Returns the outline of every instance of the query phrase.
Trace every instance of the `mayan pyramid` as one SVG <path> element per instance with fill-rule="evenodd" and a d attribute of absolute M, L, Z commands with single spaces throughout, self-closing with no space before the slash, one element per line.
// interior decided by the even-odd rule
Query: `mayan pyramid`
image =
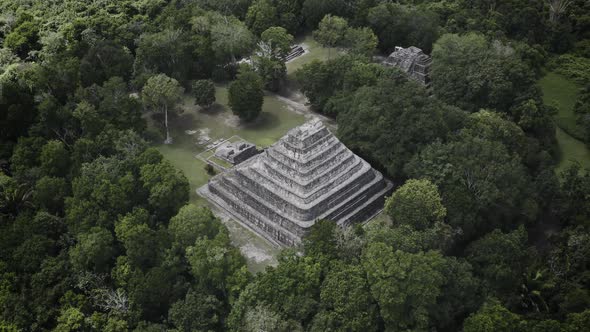
<path fill-rule="evenodd" d="M 264 151 L 227 171 L 212 178 L 209 183 L 198 190 L 199 193 L 231 216 L 269 240 L 276 244 L 291 246 L 299 244 L 301 239 L 317 220 L 324 219 L 336 221 L 340 226 L 366 220 L 382 209 L 384 198 L 392 189 L 392 184 L 366 162 L 352 152 L 333 135 L 322 123 L 319 119 L 315 119 L 289 131 L 285 136 Z"/>

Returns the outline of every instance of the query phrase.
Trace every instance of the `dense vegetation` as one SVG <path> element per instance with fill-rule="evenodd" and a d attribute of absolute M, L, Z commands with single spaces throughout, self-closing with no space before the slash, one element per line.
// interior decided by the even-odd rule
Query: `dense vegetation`
<path fill-rule="evenodd" d="M 590 54 L 590 5 L 584 0 L 479 1 L 279 0 L 125 0 L 81 1 L 8 0 L 0 3 L 0 325 L 2 331 L 404 331 L 580 331 L 590 329 L 590 172 L 574 166 L 556 175 L 553 170 L 559 155 L 555 145 L 554 108 L 543 104 L 537 81 L 547 67 L 584 85 L 574 108 L 590 142 L 589 60 Z M 228 231 L 208 209 L 190 205 L 188 181 L 150 143 L 170 142 L 168 120 L 175 117 L 184 93 L 189 91 L 204 108 L 215 102 L 213 81 L 230 81 L 229 98 L 232 109 L 242 120 L 251 121 L 260 113 L 264 90 L 279 91 L 287 78 L 283 59 L 295 36 L 311 32 L 318 42 L 334 50 L 326 61 L 307 64 L 294 75 L 314 110 L 336 119 L 340 139 L 396 182 L 398 188 L 385 204 L 388 220 L 342 230 L 329 221 L 317 222 L 299 252 L 285 249 L 278 265 L 254 276 L 249 273 L 239 250 L 231 245 Z M 401 71 L 371 62 L 373 53 L 387 54 L 396 46 L 418 46 L 433 56 L 431 91 L 408 79 Z M 252 65 L 238 66 L 238 58 L 252 54 Z"/>

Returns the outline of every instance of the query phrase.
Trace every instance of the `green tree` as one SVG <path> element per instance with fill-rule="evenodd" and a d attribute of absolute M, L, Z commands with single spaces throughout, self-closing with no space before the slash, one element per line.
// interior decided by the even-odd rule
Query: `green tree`
<path fill-rule="evenodd" d="M 189 290 L 184 299 L 171 305 L 168 315 L 170 320 L 179 330 L 184 332 L 217 330 L 221 328 L 221 318 L 223 317 L 222 308 L 222 304 L 215 296 L 192 290 Z"/>
<path fill-rule="evenodd" d="M 378 39 L 371 29 L 366 27 L 361 28 L 350 28 L 346 31 L 345 38 L 345 44 L 351 53 L 356 54 L 367 56 L 371 56 L 373 55 L 378 44 Z"/>
<path fill-rule="evenodd" d="M 172 144 L 172 139 L 169 134 L 168 121 L 168 113 L 169 109 L 173 109 L 181 99 L 184 92 L 184 90 L 176 80 L 167 76 L 164 74 L 158 74 L 158 75 L 151 77 L 146 83 L 142 90 L 142 100 L 145 106 L 150 109 L 157 112 L 163 112 L 165 116 L 166 137 L 165 144 Z"/>
<path fill-rule="evenodd" d="M 439 187 L 444 205 L 447 209 L 447 220 L 452 227 L 461 229 L 466 240 L 498 227 L 509 227 L 522 218 L 535 218 L 537 211 L 536 202 L 530 192 L 530 181 L 524 167 L 517 156 L 510 154 L 501 143 L 464 135 L 459 140 L 446 143 L 435 142 L 424 149 L 407 164 L 405 169 L 408 175 L 428 179 Z"/>
<path fill-rule="evenodd" d="M 47 176 L 38 180 L 35 186 L 34 196 L 37 206 L 44 207 L 49 211 L 54 213 L 63 212 L 64 203 L 65 197 L 69 194 L 69 189 L 65 179 L 63 178 L 47 177 Z"/>
<path fill-rule="evenodd" d="M 435 44 L 432 52 L 433 62 L 431 72 L 433 87 L 437 96 L 447 102 L 452 103 L 467 111 L 474 112 L 483 108 L 508 113 L 512 107 L 516 106 L 517 98 L 534 94 L 535 78 L 530 69 L 526 66 L 512 47 L 497 41 L 489 42 L 483 35 L 472 33 L 464 35 L 448 34 L 442 36 Z M 475 63 L 473 59 L 479 59 Z"/>
<path fill-rule="evenodd" d="M 430 319 L 428 309 L 435 305 L 437 297 L 441 294 L 441 288 L 446 278 L 441 272 L 444 260 L 440 253 L 432 251 L 427 252 L 409 253 L 398 250 L 394 250 L 382 243 L 370 243 L 364 254 L 362 264 L 367 274 L 367 278 L 371 293 L 377 303 L 386 328 L 392 330 L 427 329 L 430 324 Z"/>
<path fill-rule="evenodd" d="M 83 233 L 78 236 L 78 242 L 69 252 L 71 262 L 76 271 L 80 272 L 87 271 L 92 271 L 98 273 L 105 273 L 110 271 L 110 268 L 115 252 L 113 235 L 106 229 L 99 227 L 92 227 L 88 233 Z"/>
<path fill-rule="evenodd" d="M 43 147 L 39 159 L 41 163 L 41 167 L 45 174 L 52 176 L 63 176 L 67 174 L 69 166 L 69 154 L 64 143 L 56 140 L 53 140 L 46 143 Z"/>
<path fill-rule="evenodd" d="M 214 290 L 223 294 L 224 298 L 229 300 L 230 302 L 236 300 L 248 281 L 249 275 L 246 268 L 245 262 L 245 258 L 240 254 L 239 250 L 231 245 L 228 232 L 226 228 L 222 228 L 218 234 L 212 239 L 201 237 L 195 241 L 194 245 L 186 249 L 186 257 L 190 265 L 190 270 L 198 285 L 204 289 Z"/>
<path fill-rule="evenodd" d="M 274 26 L 276 27 L 271 27 L 263 31 L 260 39 L 269 49 L 272 57 L 279 59 L 283 59 L 289 54 L 293 40 L 293 36 L 287 32 L 286 28 Z"/>
<path fill-rule="evenodd" d="M 155 214 L 163 220 L 169 220 L 178 210 L 181 207 L 187 203 L 190 189 L 187 178 L 181 172 L 176 169 L 167 161 L 163 161 L 159 163 L 143 165 L 140 169 L 140 180 L 148 193 L 148 201 L 153 209 Z"/>
<path fill-rule="evenodd" d="M 309 233 L 304 240 L 304 246 L 305 254 L 310 257 L 314 257 L 318 259 L 326 258 L 330 260 L 337 258 L 338 253 L 337 248 L 336 235 L 335 233 L 338 226 L 335 222 L 328 220 L 318 220 L 311 228 Z"/>
<path fill-rule="evenodd" d="M 346 19 L 328 14 L 321 20 L 319 24 L 317 29 L 313 33 L 313 37 L 322 45 L 329 48 L 329 53 L 328 58 L 330 58 L 331 49 L 335 47 L 340 46 L 344 44 L 347 32 L 349 30 L 348 23 Z"/>
<path fill-rule="evenodd" d="M 248 121 L 254 120 L 262 110 L 262 106 L 264 101 L 263 83 L 261 77 L 250 68 L 245 67 L 241 67 L 236 80 L 231 83 L 228 90 L 229 104 L 234 114 L 238 116 L 241 120 Z"/>
<path fill-rule="evenodd" d="M 426 179 L 420 180 L 410 179 L 402 186 L 397 189 L 386 201 L 385 206 L 385 210 L 396 225 L 407 224 L 418 230 L 423 230 L 431 227 L 434 223 L 443 221 L 446 214 L 446 208 L 443 206 L 441 198 L 437 188 L 433 183 Z"/>
<path fill-rule="evenodd" d="M 590 143 L 590 87 L 586 87 L 581 89 L 577 100 L 574 106 L 574 111 L 577 116 L 576 120 L 577 124 L 583 128 L 584 132 L 584 138 L 588 146 Z"/>
<path fill-rule="evenodd" d="M 138 40 L 134 68 L 136 79 L 141 75 L 150 75 L 153 73 L 161 73 L 185 83 L 192 71 L 193 57 L 193 47 L 187 33 L 181 30 L 167 29 L 161 31 L 153 33 L 145 33 L 140 36 Z"/>
<path fill-rule="evenodd" d="M 522 280 L 522 275 L 526 270 L 528 257 L 530 257 L 530 253 L 527 249 L 527 237 L 526 230 L 522 226 L 518 229 L 509 233 L 503 233 L 497 229 L 478 240 L 470 244 L 466 251 L 468 255 L 467 259 L 473 265 L 475 274 L 482 278 L 486 286 L 497 294 L 514 296 L 514 291 Z"/>
<path fill-rule="evenodd" d="M 497 301 L 490 301 L 482 306 L 477 312 L 469 316 L 464 322 L 463 329 L 466 332 L 497 332 L 508 332 L 523 331 L 521 318 L 504 307 Z"/>
<path fill-rule="evenodd" d="M 237 329 L 244 325 L 249 311 L 253 311 L 260 305 L 266 306 L 286 321 L 291 322 L 296 326 L 311 320 L 317 311 L 321 281 L 321 265 L 310 257 L 300 257 L 293 251 L 288 251 L 281 254 L 278 266 L 267 269 L 266 273 L 257 275 L 254 281 L 247 286 L 233 306 L 228 321 L 228 328 Z"/>
<path fill-rule="evenodd" d="M 182 207 L 178 212 L 178 214 L 171 218 L 168 229 L 174 240 L 181 246 L 185 248 L 194 244 L 197 239 L 201 237 L 212 239 L 219 233 L 221 226 L 220 222 L 213 214 L 210 209 L 203 207 L 196 207 L 193 203 Z"/>
<path fill-rule="evenodd" d="M 32 17 L 28 17 L 23 22 L 13 29 L 10 33 L 5 36 L 4 45 L 6 47 L 13 50 L 20 58 L 25 59 L 28 57 L 30 52 L 41 48 L 39 41 L 39 24 Z"/>
<path fill-rule="evenodd" d="M 198 80 L 193 83 L 192 89 L 195 100 L 195 104 L 200 106 L 208 110 L 216 100 L 215 93 L 215 86 L 212 80 Z"/>
<path fill-rule="evenodd" d="M 255 35 L 259 36 L 262 32 L 271 27 L 278 25 L 278 17 L 276 7 L 272 4 L 271 0 L 254 0 L 248 9 L 245 21 L 249 28 Z"/>
<path fill-rule="evenodd" d="M 379 48 L 382 52 L 387 53 L 392 52 L 396 46 L 408 47 L 413 46 L 420 48 L 427 53 L 430 53 L 433 44 L 436 40 L 438 36 L 439 25 L 437 15 L 429 9 L 422 7 L 415 7 L 407 6 L 396 3 L 382 3 L 368 10 L 366 20 L 370 28 L 374 31 L 378 38 L 379 42 Z"/>
<path fill-rule="evenodd" d="M 249 53 L 254 47 L 254 37 L 245 24 L 237 19 L 232 17 L 222 17 L 213 23 L 210 29 L 212 48 L 218 57 L 227 61 L 231 61 L 234 65 L 238 56 L 245 55 Z"/>
<path fill-rule="evenodd" d="M 445 137 L 450 128 L 447 122 L 457 110 L 433 98 L 429 98 L 426 91 L 416 83 L 408 81 L 400 76 L 401 72 L 396 71 L 393 79 L 383 79 L 375 86 L 363 87 L 357 90 L 347 103 L 343 104 L 344 109 L 338 112 L 338 135 L 347 146 L 379 167 L 387 170 L 388 174 L 399 180 L 408 174 L 404 170 L 405 165 L 415 153 L 432 141 Z"/>
<path fill-rule="evenodd" d="M 364 331 L 378 331 L 378 309 L 371 295 L 364 271 L 361 266 L 344 265 L 335 261 L 335 265 L 329 272 L 321 286 L 320 298 L 322 311 L 317 313 L 312 324 L 312 331 L 317 326 L 323 326 L 324 330 L 329 326 L 329 330 Z M 321 330 L 317 328 L 314 330 Z"/>
<path fill-rule="evenodd" d="M 81 81 L 84 86 L 89 86 L 93 84 L 101 85 L 105 81 L 112 77 L 117 76 L 121 77 L 126 80 L 130 78 L 132 72 L 134 59 L 132 54 L 121 46 L 116 44 L 112 41 L 100 41 L 92 46 L 81 60 L 80 65 L 80 71 Z"/>

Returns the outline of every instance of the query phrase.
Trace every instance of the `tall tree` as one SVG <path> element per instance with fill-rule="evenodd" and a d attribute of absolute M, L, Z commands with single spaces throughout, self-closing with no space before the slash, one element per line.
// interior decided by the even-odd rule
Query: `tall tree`
<path fill-rule="evenodd" d="M 163 143 L 168 144 L 172 144 L 172 139 L 169 134 L 168 119 L 168 113 L 169 109 L 173 109 L 181 99 L 185 89 L 179 85 L 178 81 L 163 74 L 159 74 L 149 78 L 142 90 L 142 100 L 145 106 L 150 109 L 157 112 L 163 112 L 165 117 L 166 139 Z"/>
<path fill-rule="evenodd" d="M 278 17 L 276 7 L 272 4 L 271 0 L 255 0 L 252 4 L 248 9 L 246 16 L 246 23 L 251 31 L 258 36 L 264 31 L 270 27 L 278 25 Z"/>
<path fill-rule="evenodd" d="M 192 89 L 195 100 L 195 104 L 200 106 L 206 109 L 210 108 L 213 103 L 214 103 L 216 99 L 215 94 L 215 86 L 212 80 L 198 80 L 193 83 Z"/>
<path fill-rule="evenodd" d="M 425 253 L 421 252 L 414 254 L 392 249 L 382 243 L 370 243 L 367 248 L 363 260 L 371 293 L 379 305 L 381 316 L 384 321 L 386 329 L 396 330 L 419 329 L 427 329 L 430 324 L 430 318 L 428 314 L 428 309 L 435 305 L 437 297 L 441 294 L 441 288 L 445 280 L 441 270 L 445 260 L 440 253 L 431 251 Z"/>
<path fill-rule="evenodd" d="M 345 41 L 346 34 L 349 28 L 346 19 L 328 14 L 321 20 L 319 24 L 317 29 L 313 33 L 314 38 L 322 45 L 329 48 L 329 54 L 328 58 L 330 58 L 331 49 L 338 46 L 342 46 Z"/>
<path fill-rule="evenodd" d="M 396 225 L 407 224 L 418 230 L 423 230 L 432 226 L 437 222 L 442 222 L 446 214 L 446 209 L 443 205 L 437 187 L 433 183 L 428 180 L 420 180 L 410 179 L 402 186 L 395 191 L 392 196 L 387 199 L 385 205 L 385 210 Z"/>
<path fill-rule="evenodd" d="M 258 116 L 261 111 L 264 100 L 263 83 L 261 77 L 249 67 L 242 66 L 236 80 L 230 84 L 228 93 L 229 95 L 229 104 L 234 114 L 238 116 L 241 120 L 248 121 L 252 121 Z"/>
<path fill-rule="evenodd" d="M 519 57 L 518 53 L 511 46 L 498 41 L 489 42 L 483 35 L 471 33 L 465 35 L 447 34 L 442 36 L 436 43 L 432 52 L 433 62 L 431 73 L 434 90 L 436 95 L 443 100 L 471 112 L 478 111 L 482 108 L 508 113 L 525 97 L 536 96 L 534 75 Z"/>
<path fill-rule="evenodd" d="M 455 228 L 461 228 L 466 239 L 481 235 L 497 227 L 510 227 L 520 220 L 535 217 L 537 212 L 536 202 L 530 191 L 530 180 L 518 156 L 509 153 L 501 143 L 466 135 L 455 141 L 444 144 L 437 141 L 425 148 L 408 163 L 405 168 L 410 176 L 428 179 L 437 185 L 441 193 L 444 205 L 447 209 L 449 224 Z"/>

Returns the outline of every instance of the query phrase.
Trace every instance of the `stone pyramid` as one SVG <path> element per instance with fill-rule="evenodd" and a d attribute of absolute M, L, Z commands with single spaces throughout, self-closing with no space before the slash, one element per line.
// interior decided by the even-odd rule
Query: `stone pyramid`
<path fill-rule="evenodd" d="M 315 119 L 289 131 L 285 136 L 264 151 L 229 170 L 210 179 L 208 184 L 198 189 L 198 193 L 203 196 L 243 224 L 276 244 L 291 246 L 299 244 L 302 238 L 316 221 L 322 219 L 332 220 L 343 226 L 355 222 L 361 222 L 371 217 L 382 208 L 384 197 L 392 190 L 392 184 L 366 162 L 352 152 L 333 135 L 322 123 L 319 119 Z"/>

